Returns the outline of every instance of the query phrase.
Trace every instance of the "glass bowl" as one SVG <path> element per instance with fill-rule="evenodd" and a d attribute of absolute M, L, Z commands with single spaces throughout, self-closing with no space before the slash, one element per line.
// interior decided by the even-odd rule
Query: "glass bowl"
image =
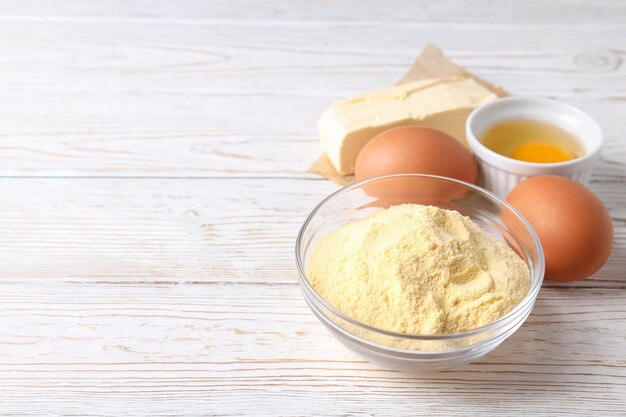
<path fill-rule="evenodd" d="M 399 174 L 368 179 L 345 187 L 327 197 L 314 209 L 303 224 L 296 241 L 296 258 L 300 286 L 305 300 L 313 312 L 332 334 L 351 350 L 370 361 L 389 369 L 404 371 L 423 371 L 440 370 L 462 365 L 478 359 L 494 349 L 522 325 L 532 310 L 544 276 L 544 258 L 539 240 L 533 229 L 515 209 L 492 193 L 472 184 L 444 177 L 416 174 Z M 360 219 L 381 208 L 404 203 L 432 205 L 447 209 L 456 210 L 469 217 L 489 234 L 507 243 L 529 266 L 531 278 L 530 291 L 520 304 L 505 315 L 490 324 L 466 332 L 444 335 L 416 335 L 397 333 L 373 327 L 347 316 L 328 303 L 312 286 L 307 276 L 308 259 L 314 246 L 321 237 L 349 222 Z"/>

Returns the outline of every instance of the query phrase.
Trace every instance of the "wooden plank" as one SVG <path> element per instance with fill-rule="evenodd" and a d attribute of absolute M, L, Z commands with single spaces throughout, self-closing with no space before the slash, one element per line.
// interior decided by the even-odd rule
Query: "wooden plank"
<path fill-rule="evenodd" d="M 138 0 L 131 1 L 115 0 L 95 3 L 78 0 L 66 0 L 62 2 L 51 0 L 34 0 L 24 4 L 6 1 L 0 4 L 0 13 L 17 17 L 44 17 L 57 16 L 127 18 L 131 17 L 165 19 L 217 20 L 238 22 L 242 20 L 299 21 L 319 20 L 349 22 L 432 22 L 477 22 L 495 24 L 522 22 L 527 23 L 544 23 L 555 22 L 581 24 L 625 23 L 624 15 L 626 8 L 621 1 L 597 0 L 593 2 L 558 0 L 547 2 L 539 0 L 528 0 L 524 1 L 504 0 L 497 3 L 487 0 L 466 1 L 458 0 L 433 1 L 419 0 L 408 2 L 400 0 L 387 1 L 383 8 L 377 1 L 344 1 L 336 3 L 285 0 L 265 2 L 261 8 L 255 0 L 237 0 L 225 2 L 208 2 L 200 0 L 190 0 L 175 3 Z"/>
<path fill-rule="evenodd" d="M 2 270 L 0 282 L 15 283 L 85 281 L 92 282 L 231 282 L 296 283 L 294 248 L 296 235 L 307 215 L 322 198 L 338 188 L 329 182 L 297 179 L 189 179 L 59 178 L 0 178 L 0 263 Z M 621 182 L 596 183 L 614 216 L 616 233 L 614 253 L 604 269 L 586 281 L 565 285 L 625 288 L 624 271 L 626 267 L 626 207 Z"/>
<path fill-rule="evenodd" d="M 607 417 L 621 415 L 626 406 L 626 366 L 623 353 L 623 331 L 626 315 L 623 305 L 626 289 L 544 288 L 527 323 L 512 337 L 483 360 L 456 370 L 417 376 L 382 370 L 352 354 L 330 336 L 307 308 L 296 285 L 256 285 L 242 284 L 202 285 L 33 285 L 26 294 L 21 285 L 0 284 L 0 321 L 0 389 L 4 414 L 93 414 L 92 405 L 98 403 L 97 415 L 124 413 L 177 415 L 176 405 L 185 406 L 185 415 L 282 415 L 289 416 L 318 414 L 338 416 L 350 413 L 374 415 L 409 414 L 414 407 L 430 415 L 473 415 L 496 410 L 502 415 L 518 415 L 520 408 L 531 415 L 569 415 L 595 412 Z"/>
<path fill-rule="evenodd" d="M 399 24 L 391 37 L 384 23 L 367 25 L 312 22 L 300 24 L 220 23 L 95 21 L 54 19 L 50 21 L 4 21 L 0 26 L 0 70 L 3 122 L 0 126 L 0 175 L 145 176 L 290 176 L 301 174 L 318 155 L 316 118 L 333 100 L 394 83 L 426 42 L 436 40 L 456 62 L 517 94 L 550 96 L 590 110 L 605 129 L 607 140 L 605 160 L 626 165 L 626 148 L 621 137 L 626 128 L 626 74 L 620 40 L 626 38 L 626 25 L 582 26 L 565 38 L 563 25 L 541 25 L 535 32 L 520 24 L 509 27 L 463 24 L 450 31 L 446 24 L 428 23 L 417 25 Z M 475 41 L 479 29 L 482 41 Z"/>

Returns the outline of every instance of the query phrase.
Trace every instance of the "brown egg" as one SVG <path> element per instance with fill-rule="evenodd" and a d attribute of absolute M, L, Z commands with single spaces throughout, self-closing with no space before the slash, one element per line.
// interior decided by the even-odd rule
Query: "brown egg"
<path fill-rule="evenodd" d="M 472 183 L 476 183 L 478 171 L 476 162 L 468 149 L 455 139 L 446 133 L 433 129 L 416 126 L 402 126 L 387 130 L 377 135 L 366 144 L 358 155 L 355 166 L 355 179 L 360 180 L 383 175 L 409 173 L 438 175 L 457 179 Z"/>
<path fill-rule="evenodd" d="M 392 174 L 430 174 L 458 179 L 472 183 L 476 182 L 478 171 L 476 161 L 468 150 L 451 136 L 437 130 L 418 126 L 403 126 L 387 130 L 379 134 L 369 141 L 358 155 L 355 166 L 355 176 L 357 180 Z M 395 179 L 381 180 L 373 184 L 367 184 L 363 187 L 368 194 L 379 198 L 381 205 L 385 206 L 408 202 L 423 204 L 441 205 L 463 196 L 466 190 L 464 186 L 446 181 L 427 179 Z"/>
<path fill-rule="evenodd" d="M 517 209 L 532 225 L 542 243 L 546 264 L 546 278 L 561 281 L 572 281 L 585 279 L 595 273 L 607 260 L 611 252 L 613 240 L 613 225 L 608 211 L 599 199 L 589 190 L 574 180 L 558 176 L 537 176 L 528 179 L 517 185 L 507 197 L 507 201 Z"/>

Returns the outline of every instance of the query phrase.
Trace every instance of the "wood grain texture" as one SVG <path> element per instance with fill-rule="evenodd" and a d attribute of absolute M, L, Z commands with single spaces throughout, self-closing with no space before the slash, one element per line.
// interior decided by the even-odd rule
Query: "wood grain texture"
<path fill-rule="evenodd" d="M 187 178 L 135 178 L 0 178 L 0 247 L 1 282 L 43 283 L 48 282 L 146 282 L 207 283 L 230 282 L 267 284 L 296 282 L 294 247 L 296 236 L 301 225 L 320 199 L 338 188 L 335 184 L 320 180 L 227 178 L 217 179 Z M 565 284 L 572 286 L 626 288 L 623 273 L 626 268 L 626 208 L 623 190 L 612 182 L 593 184 L 600 190 L 614 218 L 616 239 L 613 255 L 602 270 L 586 281 Z M 563 284 L 545 283 L 549 286 Z"/>
<path fill-rule="evenodd" d="M 351 416 L 570 415 L 626 416 L 626 119 L 626 3 L 617 0 L 583 1 L 388 1 L 309 2 L 305 1 L 127 1 L 35 0 L 27 2 L 0 1 L 0 370 L 0 415 L 197 416 Z M 418 376 L 387 371 L 354 356 L 329 335 L 307 308 L 298 289 L 293 249 L 296 233 L 313 206 L 338 187 L 305 171 L 319 153 L 315 125 L 319 113 L 333 100 L 396 82 L 425 43 L 436 42 L 457 63 L 516 94 L 545 95 L 577 105 L 599 119 L 608 141 L 590 186 L 607 205 L 615 225 L 615 248 L 607 265 L 590 279 L 575 283 L 546 283 L 527 323 L 499 348 L 477 363 L 446 372 Z"/>
<path fill-rule="evenodd" d="M 523 2 L 512 0 L 493 1 L 487 0 L 477 0 L 470 2 L 443 0 L 438 1 L 418 0 L 408 2 L 401 0 L 389 0 L 383 5 L 373 1 L 363 1 L 356 3 L 348 1 L 338 3 L 329 1 L 315 2 L 303 0 L 276 0 L 264 3 L 261 8 L 255 0 L 204 1 L 200 0 L 187 0 L 183 2 L 156 2 L 148 0 L 137 0 L 133 1 L 113 0 L 94 4 L 80 0 L 66 0 L 62 2 L 51 0 L 31 0 L 26 5 L 4 0 L 0 4 L 0 13 L 17 18 L 31 17 L 49 18 L 53 16 L 88 18 L 137 18 L 167 20 L 177 19 L 235 21 L 314 21 L 369 22 L 373 21 L 394 22 L 476 22 L 493 24 L 528 23 L 545 23 L 600 24 L 625 22 L 626 5 L 622 2 L 610 0 L 597 0 L 593 2 L 562 0 L 545 1 L 539 0 L 527 0 Z"/>
<path fill-rule="evenodd" d="M 393 415 L 418 412 L 428 415 L 445 416 L 466 411 L 469 406 L 476 413 L 505 412 L 514 410 L 551 415 L 570 415 L 591 408 L 605 416 L 620 415 L 626 405 L 622 386 L 626 373 L 623 354 L 623 330 L 626 318 L 623 302 L 626 290 L 544 288 L 526 325 L 487 358 L 456 370 L 417 377 L 379 369 L 346 351 L 310 313 L 295 284 L 256 286 L 233 284 L 211 285 L 39 285 L 26 295 L 18 285 L 0 285 L 0 301 L 8 310 L 0 316 L 6 323 L 0 337 L 0 389 L 10 400 L 2 405 L 18 408 L 27 400 L 31 411 L 91 414 L 93 400 L 111 399 L 99 407 L 98 415 L 114 415 L 121 410 L 140 414 L 239 415 Z M 60 395 L 65 399 L 60 407 L 53 399 Z M 174 403 L 188 408 L 175 410 Z"/>
<path fill-rule="evenodd" d="M 197 22 L 160 20 L 136 21 L 54 17 L 43 21 L 31 17 L 18 21 L 0 18 L 0 72 L 3 122 L 0 126 L 1 175 L 174 176 L 302 176 L 303 168 L 319 156 L 316 127 L 317 116 L 334 100 L 393 83 L 399 79 L 425 43 L 436 41 L 453 59 L 479 75 L 518 94 L 551 96 L 581 107 L 596 116 L 607 132 L 606 160 L 626 164 L 626 151 L 620 143 L 626 120 L 612 115 L 626 113 L 626 66 L 622 65 L 625 55 L 626 25 L 583 25 L 572 33 L 569 25 L 515 24 L 511 25 L 457 24 L 452 31 L 447 23 L 396 24 L 392 33 L 387 23 L 279 22 Z"/>

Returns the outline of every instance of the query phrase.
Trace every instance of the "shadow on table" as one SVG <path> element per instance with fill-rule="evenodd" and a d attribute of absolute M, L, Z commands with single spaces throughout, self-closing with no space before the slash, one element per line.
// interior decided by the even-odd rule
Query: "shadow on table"
<path fill-rule="evenodd" d="M 619 357 L 617 347 L 606 342 L 607 336 L 621 337 L 615 323 L 603 322 L 598 313 L 610 315 L 612 308 L 620 312 L 620 301 L 626 294 L 626 289 L 608 289 L 564 287 L 553 287 L 542 289 L 531 316 L 521 328 L 494 351 L 479 361 L 462 367 L 436 373 L 414 374 L 414 383 L 422 389 L 430 388 L 447 391 L 458 400 L 482 403 L 486 398 L 512 400 L 514 396 L 532 394 L 532 402 L 554 397 L 559 392 L 570 395 L 581 384 L 597 383 L 602 374 L 611 369 L 611 364 L 606 358 Z M 594 338 L 594 333 L 603 336 Z M 477 396 L 479 392 L 486 396 Z"/>

